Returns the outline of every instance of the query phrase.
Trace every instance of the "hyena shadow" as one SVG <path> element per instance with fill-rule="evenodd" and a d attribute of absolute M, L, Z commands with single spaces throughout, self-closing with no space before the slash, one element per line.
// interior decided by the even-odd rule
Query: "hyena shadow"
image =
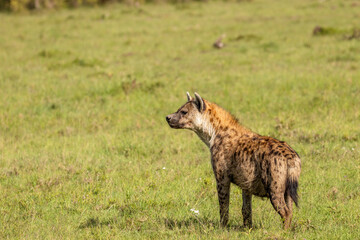
<path fill-rule="evenodd" d="M 224 229 L 221 225 L 218 220 L 206 218 L 207 217 L 190 217 L 186 219 L 166 218 L 163 219 L 163 220 L 165 227 L 171 230 L 180 229 L 192 228 L 199 229 Z M 226 228 L 226 229 L 231 230 L 242 231 L 246 232 L 250 229 L 244 226 L 245 225 L 236 224 L 236 222 L 230 222 Z"/>

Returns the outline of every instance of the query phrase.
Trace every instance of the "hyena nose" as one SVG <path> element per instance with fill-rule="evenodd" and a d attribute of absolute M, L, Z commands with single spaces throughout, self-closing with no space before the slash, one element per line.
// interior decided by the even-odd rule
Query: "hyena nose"
<path fill-rule="evenodd" d="M 171 118 L 172 117 L 166 116 L 166 121 L 169 122 Z"/>

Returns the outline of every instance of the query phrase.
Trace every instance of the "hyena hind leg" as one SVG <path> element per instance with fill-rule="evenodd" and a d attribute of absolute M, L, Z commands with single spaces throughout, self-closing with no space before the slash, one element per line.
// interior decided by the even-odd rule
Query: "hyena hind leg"
<path fill-rule="evenodd" d="M 278 213 L 281 217 L 283 221 L 284 225 L 284 229 L 288 229 L 290 226 L 292 215 L 292 211 L 290 211 L 285 201 L 285 199 L 284 194 L 270 194 L 270 199 L 272 204 L 274 208 Z"/>
<path fill-rule="evenodd" d="M 249 193 L 245 191 L 243 191 L 242 194 L 242 199 L 243 201 L 242 208 L 243 222 L 245 227 L 251 228 L 252 226 L 252 195 Z"/>
<path fill-rule="evenodd" d="M 290 195 L 291 194 L 287 194 L 286 192 L 285 197 L 286 204 L 288 208 L 288 220 L 289 218 L 288 222 L 289 220 L 288 227 L 289 227 L 291 223 L 293 212 L 293 200 Z"/>

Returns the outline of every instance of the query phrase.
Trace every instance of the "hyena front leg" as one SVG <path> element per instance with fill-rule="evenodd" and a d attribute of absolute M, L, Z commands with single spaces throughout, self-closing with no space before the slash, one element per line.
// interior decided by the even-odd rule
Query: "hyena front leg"
<path fill-rule="evenodd" d="M 242 207 L 242 211 L 244 226 L 250 228 L 252 227 L 252 202 L 251 204 L 252 199 L 252 195 L 249 193 L 245 191 L 242 191 L 242 198 L 243 202 Z"/>
<path fill-rule="evenodd" d="M 220 209 L 220 222 L 222 227 L 224 227 L 227 225 L 229 217 L 229 208 L 230 188 L 230 180 L 222 176 L 223 177 L 217 177 L 216 182 L 217 180 L 217 187 L 218 197 Z"/>

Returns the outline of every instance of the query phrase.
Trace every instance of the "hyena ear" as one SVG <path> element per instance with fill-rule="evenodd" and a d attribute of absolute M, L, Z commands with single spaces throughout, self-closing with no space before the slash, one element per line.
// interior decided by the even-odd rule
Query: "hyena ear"
<path fill-rule="evenodd" d="M 201 112 L 205 110 L 205 105 L 204 101 L 199 94 L 195 92 L 195 103 L 197 106 L 199 111 Z"/>
<path fill-rule="evenodd" d="M 193 100 L 189 93 L 190 92 L 186 92 L 188 101 L 189 102 Z"/>

